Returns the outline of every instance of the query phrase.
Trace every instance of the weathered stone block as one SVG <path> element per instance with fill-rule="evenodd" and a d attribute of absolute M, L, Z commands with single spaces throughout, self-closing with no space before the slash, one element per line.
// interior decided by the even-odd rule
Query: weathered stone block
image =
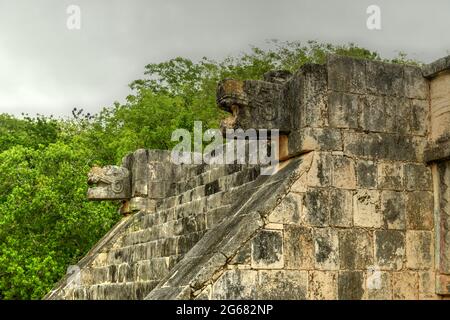
<path fill-rule="evenodd" d="M 167 150 L 163 150 L 153 149 L 152 150 L 148 150 L 147 149 L 149 162 L 154 162 L 167 163 L 171 161 L 171 151 Z"/>
<path fill-rule="evenodd" d="M 402 268 L 405 255 L 405 236 L 404 232 L 395 230 L 380 230 L 375 232 L 375 261 L 377 266 L 382 270 L 401 270 Z"/>
<path fill-rule="evenodd" d="M 349 190 L 339 189 L 334 189 L 334 188 L 330 190 L 330 200 L 329 204 L 330 208 L 330 225 L 338 227 L 351 227 L 353 224 L 353 191 Z"/>
<path fill-rule="evenodd" d="M 88 295 L 87 290 L 85 287 L 76 287 L 73 291 L 73 295 L 75 300 L 87 300 Z"/>
<path fill-rule="evenodd" d="M 405 216 L 406 206 L 406 197 L 403 192 L 389 191 L 382 191 L 381 196 L 381 207 L 384 225 L 385 228 L 390 229 L 397 229 L 404 230 L 406 227 L 406 220 Z"/>
<path fill-rule="evenodd" d="M 129 200 L 129 209 L 132 211 L 130 212 L 146 211 L 147 209 L 151 209 L 153 208 L 148 208 L 148 200 L 147 198 L 139 197 L 135 197 Z"/>
<path fill-rule="evenodd" d="M 374 132 L 386 132 L 386 121 L 385 106 L 383 97 L 378 96 L 374 96 L 368 95 L 363 99 L 362 106 L 362 110 L 360 114 L 359 122 L 359 126 L 364 130 Z"/>
<path fill-rule="evenodd" d="M 333 158 L 332 183 L 333 186 L 337 188 L 348 189 L 356 189 L 356 182 L 355 165 L 353 159 L 343 156 L 334 155 Z"/>
<path fill-rule="evenodd" d="M 315 268 L 321 270 L 339 270 L 339 239 L 337 230 L 329 228 L 315 228 L 313 234 L 314 238 L 315 256 Z"/>
<path fill-rule="evenodd" d="M 346 155 L 373 160 L 374 159 L 384 159 L 394 161 L 410 161 L 419 162 L 423 161 L 423 151 L 425 147 L 426 140 L 420 137 L 408 136 L 386 133 L 360 133 L 353 132 L 349 133 L 344 133 L 344 151 Z"/>
<path fill-rule="evenodd" d="M 360 300 L 364 299 L 365 292 L 364 291 L 365 284 L 364 277 L 364 273 L 360 271 L 340 271 L 338 277 L 338 300 Z"/>
<path fill-rule="evenodd" d="M 439 296 L 436 295 L 436 288 L 435 283 L 436 281 L 435 276 L 435 272 L 433 271 L 426 271 L 422 272 L 419 272 L 419 300 L 427 300 L 434 299 L 432 300 L 439 299 Z"/>
<path fill-rule="evenodd" d="M 374 133 L 362 133 L 350 132 L 348 133 L 344 133 L 343 137 L 344 143 L 344 153 L 349 156 L 366 158 L 369 159 L 375 159 L 384 158 L 386 155 L 386 146 L 383 142 L 383 138 L 380 134 Z"/>
<path fill-rule="evenodd" d="M 405 96 L 409 98 L 420 99 L 428 99 L 428 84 L 427 80 L 423 77 L 421 68 L 419 67 L 404 65 L 404 78 L 405 92 Z"/>
<path fill-rule="evenodd" d="M 418 191 L 414 192 L 410 192 L 407 194 L 406 215 L 407 227 L 408 229 L 423 230 L 431 230 L 433 227 L 433 196 L 431 192 L 425 191 Z"/>
<path fill-rule="evenodd" d="M 411 101 L 411 114 L 409 127 L 410 133 L 416 135 L 425 136 L 429 131 L 429 104 L 428 100 L 415 100 L 415 99 Z"/>
<path fill-rule="evenodd" d="M 448 299 L 448 296 L 450 292 L 450 275 L 446 274 L 437 274 L 436 276 L 436 280 L 435 284 L 436 288 L 436 293 L 440 295 L 445 295 L 444 299 Z"/>
<path fill-rule="evenodd" d="M 327 93 L 327 76 L 326 67 L 322 65 L 312 64 L 306 64 L 300 68 L 300 69 L 293 78 L 298 85 L 290 86 L 290 95 L 287 95 L 287 100 L 291 100 L 291 115 L 292 113 L 298 116 L 300 121 L 292 121 L 293 127 L 303 127 L 307 126 L 314 127 L 319 127 L 328 126 Z M 302 117 L 295 111 L 299 106 L 295 104 L 296 98 L 290 99 L 288 98 L 296 93 L 299 95 L 299 103 L 301 107 Z"/>
<path fill-rule="evenodd" d="M 411 136 L 407 136 L 395 134 L 386 135 L 386 143 L 388 151 L 387 158 L 392 161 L 400 161 L 419 162 L 423 162 L 424 156 L 424 152 L 426 145 L 427 141 L 423 137 Z"/>
<path fill-rule="evenodd" d="M 132 196 L 134 197 L 145 196 L 149 195 L 147 186 L 148 180 L 148 155 L 147 150 L 143 149 L 139 149 L 133 153 L 132 168 Z"/>
<path fill-rule="evenodd" d="M 394 272 L 392 277 L 393 281 L 393 300 L 418 300 L 418 288 L 419 290 L 418 276 L 416 272 L 410 272 L 405 271 L 401 272 Z"/>
<path fill-rule="evenodd" d="M 192 197 L 193 201 L 198 200 L 199 200 L 205 196 L 205 186 L 199 186 L 192 190 Z"/>
<path fill-rule="evenodd" d="M 306 270 L 314 268 L 314 245 L 312 233 L 312 229 L 293 225 L 286 225 L 284 231 L 284 252 L 285 268 L 290 269 L 301 269 Z"/>
<path fill-rule="evenodd" d="M 299 224 L 301 221 L 302 196 L 302 195 L 290 192 L 281 202 L 268 217 L 268 221 L 272 223 L 292 224 Z"/>
<path fill-rule="evenodd" d="M 349 270 L 357 270 L 366 269 L 366 267 L 373 264 L 373 241 L 371 233 L 361 229 L 350 229 L 348 230 L 343 230 L 339 232 L 339 251 L 340 269 Z"/>
<path fill-rule="evenodd" d="M 367 272 L 367 278 L 366 282 L 368 299 L 373 300 L 392 300 L 392 284 L 391 275 L 389 272 L 385 272 L 374 269 L 369 269 Z"/>
<path fill-rule="evenodd" d="M 230 263 L 230 264 L 234 265 L 235 264 L 246 265 L 250 265 L 251 261 L 251 242 L 249 241 L 243 246 L 233 258 Z"/>
<path fill-rule="evenodd" d="M 100 252 L 93 261 L 92 263 L 92 267 L 98 267 L 105 266 L 107 262 L 108 257 L 108 253 L 104 252 Z"/>
<path fill-rule="evenodd" d="M 176 246 L 177 246 L 176 251 L 172 248 L 170 248 L 171 245 L 175 245 L 175 244 L 171 243 L 168 243 L 164 241 L 161 244 L 161 249 L 163 250 L 162 255 L 166 257 L 171 255 L 180 254 L 185 254 L 190 251 L 190 250 L 198 241 L 201 236 L 202 233 L 198 233 L 192 232 L 193 233 L 186 234 L 176 238 Z"/>
<path fill-rule="evenodd" d="M 266 225 L 265 223 L 264 229 L 271 230 L 284 230 L 284 225 L 281 223 L 267 223 Z"/>
<path fill-rule="evenodd" d="M 148 170 L 147 168 L 148 176 L 148 181 L 166 180 L 171 181 L 175 175 L 175 165 L 173 165 L 169 162 L 159 162 L 149 161 L 148 164 Z"/>
<path fill-rule="evenodd" d="M 391 163 L 389 162 L 380 162 L 378 165 L 378 184 L 379 188 L 385 189 L 398 190 L 403 190 L 403 164 L 396 162 Z"/>
<path fill-rule="evenodd" d="M 406 249 L 407 267 L 410 269 L 428 269 L 432 268 L 434 255 L 433 254 L 433 238 L 431 232 L 427 231 L 406 231 Z"/>
<path fill-rule="evenodd" d="M 342 128 L 358 128 L 358 119 L 357 115 L 361 107 L 362 100 L 359 95 L 348 94 L 340 92 L 331 91 L 328 96 L 329 114 L 329 123 L 331 127 Z"/>
<path fill-rule="evenodd" d="M 354 225 L 356 226 L 374 228 L 380 228 L 382 225 L 382 217 L 380 207 L 380 195 L 379 191 L 373 190 L 368 190 L 360 189 L 354 194 L 353 199 L 353 215 Z"/>
<path fill-rule="evenodd" d="M 302 101 L 304 113 L 302 115 L 304 116 L 300 119 L 301 121 L 301 126 L 304 127 L 319 127 L 319 128 L 328 126 L 328 106 L 326 102 L 327 97 L 324 90 L 322 91 L 310 92 L 309 94 L 313 101 Z"/>
<path fill-rule="evenodd" d="M 258 283 L 258 272 L 255 270 L 247 270 L 235 269 L 233 270 L 228 270 L 213 284 L 211 297 L 212 299 L 227 300 L 252 299 L 256 299 L 257 295 L 257 286 L 254 284 Z"/>
<path fill-rule="evenodd" d="M 448 139 L 450 135 L 449 127 L 450 123 L 450 118 L 449 114 L 450 106 L 449 86 L 450 82 L 450 74 L 446 72 L 430 80 L 430 109 L 431 131 L 431 139 L 434 141 L 444 141 Z"/>
<path fill-rule="evenodd" d="M 307 298 L 308 288 L 308 275 L 307 271 L 282 270 L 283 271 L 271 270 L 258 270 L 257 295 L 257 299 L 270 300 L 303 300 Z"/>
<path fill-rule="evenodd" d="M 261 230 L 255 237 L 252 242 L 252 268 L 281 268 L 284 266 L 283 251 L 283 236 L 281 231 L 277 231 Z"/>
<path fill-rule="evenodd" d="M 297 193 L 300 194 L 304 193 L 307 191 L 308 181 L 307 183 L 308 178 L 308 174 L 307 173 L 303 173 L 292 185 L 291 188 L 291 192 Z"/>
<path fill-rule="evenodd" d="M 405 95 L 403 66 L 399 65 L 385 63 L 373 61 L 367 61 L 366 66 L 366 80 L 367 92 L 370 93 L 382 95 L 401 96 Z"/>
<path fill-rule="evenodd" d="M 377 184 L 377 166 L 375 162 L 371 161 L 359 160 L 356 165 L 357 185 L 360 188 L 371 189 L 376 188 Z"/>
<path fill-rule="evenodd" d="M 96 268 L 90 268 L 82 269 L 78 271 L 77 270 L 73 270 L 73 272 L 70 277 L 71 280 L 75 282 L 75 281 L 79 283 L 77 284 L 90 285 L 94 283 L 94 279 L 93 270 Z"/>
<path fill-rule="evenodd" d="M 213 209 L 209 210 L 206 214 L 206 218 L 207 228 L 210 229 L 212 228 L 219 223 L 225 218 L 231 214 L 230 210 L 230 206 L 223 206 Z"/>
<path fill-rule="evenodd" d="M 307 175 L 307 185 L 314 187 L 323 187 L 330 186 L 332 181 L 333 159 L 332 154 L 325 152 L 318 152 L 314 154 L 310 169 Z"/>
<path fill-rule="evenodd" d="M 329 55 L 327 58 L 328 82 L 329 89 L 342 92 L 365 93 L 366 87 L 366 79 L 365 75 L 366 69 L 366 61 L 335 55 Z"/>
<path fill-rule="evenodd" d="M 342 151 L 342 138 L 341 133 L 339 129 L 325 128 L 305 128 L 300 131 L 293 132 L 290 137 L 289 142 L 289 153 L 297 153 L 315 150 L 330 151 Z"/>
<path fill-rule="evenodd" d="M 450 69 L 450 55 L 448 55 L 433 62 L 423 66 L 421 71 L 424 77 L 429 79 L 430 78 L 435 77 L 440 73 L 446 71 Z"/>
<path fill-rule="evenodd" d="M 313 188 L 309 188 L 307 193 L 303 196 L 303 205 L 302 212 L 305 217 L 306 223 L 312 226 L 325 226 L 329 224 L 330 209 L 329 204 L 329 191 L 325 189 Z"/>
<path fill-rule="evenodd" d="M 406 98 L 398 97 L 391 97 L 387 96 L 383 98 L 383 102 L 385 107 L 385 128 L 383 131 L 387 132 L 396 133 L 401 135 L 410 134 L 411 113 L 411 109 L 410 100 Z"/>
<path fill-rule="evenodd" d="M 74 300 L 74 290 L 77 288 L 66 288 L 62 290 L 62 291 L 59 295 L 59 297 L 61 297 L 66 300 Z"/>
<path fill-rule="evenodd" d="M 311 271 L 309 274 L 309 299 L 314 300 L 333 300 L 337 299 L 338 277 L 338 273 L 335 271 Z"/>
<path fill-rule="evenodd" d="M 206 210 L 209 211 L 222 206 L 226 205 L 224 197 L 224 193 L 221 192 L 221 193 L 212 194 L 206 198 Z"/>
<path fill-rule="evenodd" d="M 107 268 L 109 268 L 108 273 L 108 282 L 115 283 L 118 281 L 118 269 L 120 264 L 116 265 L 111 265 Z"/>
<path fill-rule="evenodd" d="M 145 186 L 148 188 L 149 196 L 152 199 L 162 199 L 166 197 L 167 186 L 168 182 L 164 181 L 148 181 L 148 184 Z"/>
<path fill-rule="evenodd" d="M 432 178 L 431 169 L 423 164 L 404 164 L 404 170 L 405 186 L 407 190 L 423 190 L 432 191 Z"/>
<path fill-rule="evenodd" d="M 213 194 L 217 193 L 220 191 L 221 191 L 219 186 L 219 182 L 220 181 L 216 180 L 205 185 L 205 196 L 209 196 Z"/>
<path fill-rule="evenodd" d="M 198 294 L 195 299 L 196 300 L 211 300 L 212 285 L 209 285 L 199 293 Z"/>

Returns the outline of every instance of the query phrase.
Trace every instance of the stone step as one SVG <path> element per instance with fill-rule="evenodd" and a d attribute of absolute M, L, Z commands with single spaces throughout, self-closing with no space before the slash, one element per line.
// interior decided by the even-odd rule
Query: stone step
<path fill-rule="evenodd" d="M 192 184 L 187 191 L 174 195 L 168 197 L 159 201 L 156 207 L 160 210 L 168 209 L 177 205 L 197 200 L 215 193 L 228 190 L 232 188 L 254 180 L 260 175 L 260 168 L 256 166 L 254 167 L 248 168 L 225 175 L 219 176 L 213 180 L 201 185 Z"/>
<path fill-rule="evenodd" d="M 181 256 L 177 256 L 154 258 L 147 260 L 143 260 L 132 263 L 111 264 L 100 267 L 91 267 L 83 269 L 81 271 L 80 277 L 81 285 L 86 286 L 107 283 L 118 283 L 144 281 L 154 281 L 162 279 L 167 275 L 169 271 L 179 260 Z"/>
<path fill-rule="evenodd" d="M 122 243 L 124 246 L 133 245 L 176 236 L 202 231 L 206 229 L 206 219 L 207 215 L 204 213 L 195 213 L 188 216 L 158 224 L 152 226 L 147 228 L 125 234 Z"/>
<path fill-rule="evenodd" d="M 180 215 L 177 220 L 169 220 L 152 225 L 146 220 L 143 221 L 146 227 L 126 233 L 121 240 L 122 246 L 127 246 L 137 244 L 150 242 L 156 240 L 167 238 L 171 236 L 178 236 L 188 233 L 204 231 L 213 227 L 224 218 L 230 214 L 231 204 L 226 204 L 209 208 L 207 211 L 199 211 L 189 215 L 184 216 Z M 220 199 L 217 201 L 220 205 L 225 202 L 221 199 L 225 196 L 219 194 L 213 198 Z M 151 218 L 151 216 L 147 216 L 146 218 Z"/>
<path fill-rule="evenodd" d="M 72 289 L 70 293 L 67 295 L 69 299 L 71 298 L 77 300 L 143 300 L 148 293 L 158 284 L 158 281 L 137 281 L 139 282 L 115 283 L 100 284 L 89 286 L 79 286 Z"/>
<path fill-rule="evenodd" d="M 203 226 L 203 219 L 202 215 L 206 215 L 206 223 L 210 226 L 215 224 L 219 216 L 224 216 L 227 209 L 233 203 L 233 199 L 237 196 L 244 190 L 251 190 L 254 180 L 224 191 L 221 191 L 212 195 L 167 209 L 161 210 L 156 212 L 143 215 L 130 226 L 125 233 L 124 237 L 126 238 L 128 234 L 135 233 L 139 233 L 146 230 L 146 234 L 141 237 L 150 237 L 150 239 L 157 239 L 158 237 L 148 235 L 151 231 L 147 230 L 153 228 L 159 228 L 155 232 L 163 237 L 173 231 L 177 234 L 181 234 L 183 230 L 193 231 L 190 221 L 193 217 L 198 216 L 196 223 L 197 226 Z M 174 230 L 172 224 L 183 228 L 179 231 Z M 200 231 L 198 227 L 194 230 Z M 161 227 L 157 226 L 164 225 Z"/>
<path fill-rule="evenodd" d="M 126 262 L 132 263 L 143 260 L 148 260 L 154 258 L 175 256 L 186 253 L 204 234 L 207 231 L 205 230 L 196 232 L 188 233 L 182 235 L 159 239 L 141 243 L 114 248 L 108 251 L 105 264 L 120 264 Z"/>
<path fill-rule="evenodd" d="M 210 164 L 188 165 L 182 165 L 178 168 L 183 174 L 177 176 L 185 177 L 180 179 L 181 182 L 187 182 L 190 180 L 194 180 L 205 174 L 211 173 L 223 175 L 230 174 L 242 170 L 243 168 L 255 166 L 250 164 L 241 164 L 234 163 L 230 164 Z"/>
<path fill-rule="evenodd" d="M 198 174 L 190 177 L 189 179 L 176 182 L 176 186 L 173 187 L 173 191 L 175 191 L 175 194 L 180 194 L 184 192 L 195 188 L 198 186 L 205 185 L 218 179 L 224 176 L 230 175 L 237 172 L 247 170 L 251 170 L 254 166 L 250 165 L 230 164 L 225 165 L 206 165 L 202 166 L 200 165 L 197 169 Z"/>

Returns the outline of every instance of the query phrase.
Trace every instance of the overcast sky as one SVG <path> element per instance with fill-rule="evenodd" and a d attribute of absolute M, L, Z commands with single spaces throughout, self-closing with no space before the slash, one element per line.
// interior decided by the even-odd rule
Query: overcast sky
<path fill-rule="evenodd" d="M 401 49 L 414 58 L 429 62 L 448 54 L 450 47 L 450 0 L 417 1 L 409 0 L 243 0 L 30 0 L 0 0 L 0 112 L 18 115 L 23 112 L 33 115 L 37 113 L 68 117 L 73 107 L 81 107 L 90 112 L 95 112 L 115 101 L 122 101 L 130 93 L 128 85 L 132 80 L 142 78 L 145 64 L 162 61 L 178 56 L 198 59 L 205 56 L 217 59 L 248 50 L 250 45 L 264 45 L 267 39 L 292 40 L 316 40 L 341 44 L 353 42 L 379 52 L 385 57 L 394 57 Z M 366 28 L 366 8 L 374 3 L 381 8 L 381 31 L 371 31 Z M 69 30 L 66 25 L 69 15 L 66 11 L 69 5 L 78 5 L 81 10 L 81 30 Z"/>

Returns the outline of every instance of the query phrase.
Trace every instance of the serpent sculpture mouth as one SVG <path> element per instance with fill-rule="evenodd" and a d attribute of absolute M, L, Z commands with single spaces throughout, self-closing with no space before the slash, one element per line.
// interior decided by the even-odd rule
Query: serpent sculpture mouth
<path fill-rule="evenodd" d="M 260 132 L 263 130 L 278 130 L 279 136 L 280 150 L 279 159 L 283 159 L 288 158 L 288 136 L 292 130 L 292 119 L 297 116 L 289 112 L 290 108 L 289 103 L 285 98 L 286 85 L 289 81 L 292 75 L 290 72 L 282 70 L 280 71 L 272 71 L 265 74 L 263 81 L 255 80 L 245 80 L 225 79 L 218 84 L 216 97 L 219 108 L 231 114 L 230 116 L 221 121 L 221 130 L 223 135 L 227 136 L 227 130 L 234 130 L 239 129 L 246 130 L 253 129 Z"/>
<path fill-rule="evenodd" d="M 249 103 L 248 98 L 244 90 L 244 82 L 239 80 L 230 79 L 226 79 L 219 83 L 217 90 L 217 103 L 219 108 L 231 114 L 230 116 L 221 121 L 220 126 L 223 134 L 225 135 L 227 129 L 236 129 L 241 128 L 241 124 L 239 122 L 239 111 L 243 108 L 248 107 Z"/>
<path fill-rule="evenodd" d="M 219 83 L 217 90 L 217 102 L 219 107 L 223 110 L 232 113 L 232 106 L 248 106 L 249 101 L 247 95 L 244 90 L 244 81 L 237 80 L 231 79 L 225 79 Z"/>
<path fill-rule="evenodd" d="M 283 91 L 290 77 L 290 73 L 283 71 L 269 73 L 265 76 L 264 81 L 256 80 L 245 80 L 245 81 L 230 79 L 226 79 L 219 83 L 217 90 L 217 103 L 219 108 L 231 114 L 230 116 L 222 121 L 221 126 L 222 132 L 225 133 L 226 129 L 241 129 L 245 130 L 252 129 L 259 130 L 264 129 L 268 130 L 277 129 L 283 134 L 287 134 L 291 131 L 290 120 L 286 111 Z"/>
<path fill-rule="evenodd" d="M 126 199 L 130 197 L 130 175 L 127 168 L 116 166 L 107 166 L 103 167 L 93 167 L 88 175 L 88 184 L 90 187 L 88 191 L 88 198 L 91 200 L 115 200 Z"/>

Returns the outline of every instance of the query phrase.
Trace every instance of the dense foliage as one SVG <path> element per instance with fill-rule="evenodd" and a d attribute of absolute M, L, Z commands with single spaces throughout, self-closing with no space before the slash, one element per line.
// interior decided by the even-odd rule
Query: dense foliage
<path fill-rule="evenodd" d="M 74 108 L 71 119 L 57 119 L 42 116 L 17 118 L 4 114 L 0 116 L 0 299 L 40 299 L 61 278 L 70 264 L 75 264 L 120 218 L 115 204 L 87 202 L 85 198 L 86 190 L 86 175 L 92 165 L 118 164 L 123 156 L 138 148 L 151 148 L 168 149 L 175 143 L 170 141 L 172 131 L 177 128 L 192 130 L 194 120 L 203 121 L 204 129 L 217 126 L 222 115 L 215 103 L 215 91 L 217 82 L 222 78 L 259 79 L 267 71 L 274 69 L 285 69 L 294 71 L 306 62 L 322 63 L 329 52 L 377 60 L 382 60 L 378 54 L 354 45 L 338 46 L 310 42 L 305 45 L 295 42 L 274 42 L 266 49 L 254 48 L 248 53 L 218 61 L 205 58 L 196 63 L 183 57 L 145 66 L 145 79 L 135 81 L 129 86 L 133 93 L 128 96 L 125 104 L 115 103 L 94 116 Z M 410 63 L 403 53 L 393 63 Z"/>

